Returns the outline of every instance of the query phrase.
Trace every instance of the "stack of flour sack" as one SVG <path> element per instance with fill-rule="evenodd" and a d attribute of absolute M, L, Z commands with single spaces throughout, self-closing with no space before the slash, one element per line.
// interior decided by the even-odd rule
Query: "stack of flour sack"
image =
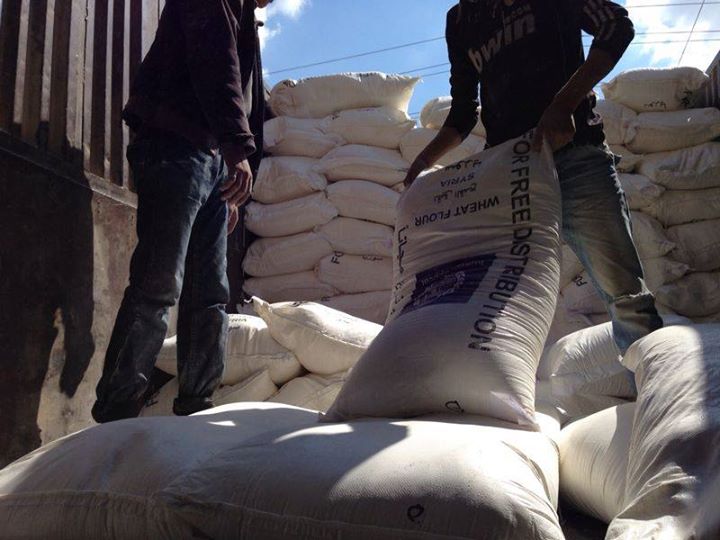
<path fill-rule="evenodd" d="M 264 159 L 256 179 L 252 202 L 247 206 L 245 227 L 259 237 L 249 248 L 242 267 L 249 276 L 244 285 L 245 293 L 271 302 L 294 301 L 316 301 L 368 320 L 383 323 L 387 314 L 392 277 L 391 255 L 396 206 L 409 164 L 399 150 L 402 139 L 416 126 L 406 113 L 418 78 L 377 73 L 336 75 L 281 82 L 271 92 L 270 105 L 277 116 L 265 124 L 265 148 L 271 156 Z"/>
<path fill-rule="evenodd" d="M 720 142 L 713 142 L 720 134 L 720 109 L 693 107 L 700 104 L 695 97 L 709 78 L 699 69 L 683 67 L 669 69 L 641 69 L 626 71 L 602 87 L 605 100 L 599 100 L 596 110 L 602 115 L 608 144 L 613 152 L 622 158 L 618 164 L 620 179 L 628 200 L 634 237 L 644 269 L 647 287 L 656 295 L 659 310 L 663 313 L 677 313 L 699 322 L 720 320 Z M 605 308 L 582 265 L 566 245 L 563 249 L 563 268 L 561 280 L 561 296 L 548 345 L 570 332 L 609 320 Z"/>
<path fill-rule="evenodd" d="M 703 107 L 694 98 L 708 78 L 693 67 L 660 70 L 641 69 L 623 73 L 602 87 L 605 99 L 598 104 L 612 151 L 622 158 L 617 167 L 630 208 L 633 231 L 649 289 L 654 292 L 666 327 L 636 342 L 623 356 L 617 351 L 610 322 L 582 328 L 592 323 L 601 323 L 608 316 L 579 261 L 567 247 L 563 251 L 562 287 L 553 330 L 548 340 L 538 374 L 540 392 L 549 395 L 564 417 L 560 443 L 562 496 L 576 508 L 609 524 L 606 539 L 715 539 L 720 533 L 715 501 L 719 487 L 717 442 L 720 436 L 720 338 L 720 301 L 720 142 L 713 142 L 720 134 L 720 111 Z"/>

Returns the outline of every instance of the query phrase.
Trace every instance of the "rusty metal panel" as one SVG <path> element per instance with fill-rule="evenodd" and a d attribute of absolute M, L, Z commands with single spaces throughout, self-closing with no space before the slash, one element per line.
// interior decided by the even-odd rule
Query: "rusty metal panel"
<path fill-rule="evenodd" d="M 125 189 L 129 188 L 129 170 L 124 156 L 129 137 L 128 131 L 121 121 L 122 109 L 128 98 L 133 76 L 152 43 L 165 2 L 161 0 L 2 0 L 0 15 L 0 130 L 47 154 L 49 158 L 59 158 Z"/>

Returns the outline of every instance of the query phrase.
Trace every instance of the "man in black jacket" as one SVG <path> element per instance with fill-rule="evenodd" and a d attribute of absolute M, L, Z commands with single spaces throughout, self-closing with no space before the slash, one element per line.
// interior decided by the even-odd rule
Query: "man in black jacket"
<path fill-rule="evenodd" d="M 177 348 L 180 393 L 174 404 L 175 415 L 186 415 L 212 407 L 211 397 L 222 378 L 227 327 L 227 237 L 238 223 L 238 207 L 249 199 L 253 179 L 250 160 L 260 158 L 264 96 L 262 90 L 258 37 L 254 9 L 264 7 L 272 0 L 168 0 L 159 24 L 156 39 L 138 71 L 123 116 L 134 135 L 127 152 L 138 194 L 137 230 L 138 244 L 131 260 L 130 281 L 114 326 L 92 414 L 96 421 L 103 422 L 138 416 L 149 379 L 166 333 L 169 308 L 179 300 Z"/>
<path fill-rule="evenodd" d="M 533 148 L 539 150 L 545 139 L 553 149 L 563 197 L 563 235 L 587 269 L 595 286 L 611 313 L 616 343 L 622 353 L 636 340 L 662 326 L 651 295 L 644 284 L 643 272 L 632 237 L 628 207 L 614 167 L 614 157 L 605 145 L 602 121 L 593 111 L 596 101 L 593 89 L 615 66 L 634 37 L 634 30 L 626 9 L 608 0 L 462 0 L 447 13 L 446 36 L 451 68 L 452 107 L 444 127 L 413 163 L 406 179 L 409 186 L 419 174 L 467 137 L 478 120 L 478 84 L 481 90 L 482 120 L 487 132 L 488 146 L 495 146 L 537 127 Z M 594 37 L 589 54 L 585 60 L 581 33 L 583 29 Z"/>

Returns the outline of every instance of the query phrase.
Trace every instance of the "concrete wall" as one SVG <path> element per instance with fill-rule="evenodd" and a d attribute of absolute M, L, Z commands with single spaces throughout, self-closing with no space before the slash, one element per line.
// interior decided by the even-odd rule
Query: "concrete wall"
<path fill-rule="evenodd" d="M 135 241 L 134 196 L 122 189 L 114 193 L 96 189 L 91 178 L 51 173 L 44 167 L 0 149 L 0 467 L 45 443 L 92 424 L 90 412 L 107 342 L 127 279 L 129 260 Z"/>

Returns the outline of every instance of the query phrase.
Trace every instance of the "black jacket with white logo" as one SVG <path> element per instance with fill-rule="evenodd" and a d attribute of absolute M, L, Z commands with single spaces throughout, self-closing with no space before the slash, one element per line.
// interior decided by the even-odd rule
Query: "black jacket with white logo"
<path fill-rule="evenodd" d="M 605 51 L 618 61 L 634 37 L 634 28 L 624 8 L 607 0 L 464 0 L 447 12 L 446 37 L 451 67 L 452 107 L 445 125 L 455 127 L 465 138 L 477 123 L 478 83 L 481 91 L 482 119 L 488 135 L 488 145 L 494 146 L 522 134 L 536 126 L 544 111 L 585 59 L 581 30 L 594 36 L 592 47 Z M 574 142 L 598 144 L 603 143 L 604 135 L 601 120 L 592 112 L 597 99 L 591 92 L 574 113 L 577 132 Z"/>

